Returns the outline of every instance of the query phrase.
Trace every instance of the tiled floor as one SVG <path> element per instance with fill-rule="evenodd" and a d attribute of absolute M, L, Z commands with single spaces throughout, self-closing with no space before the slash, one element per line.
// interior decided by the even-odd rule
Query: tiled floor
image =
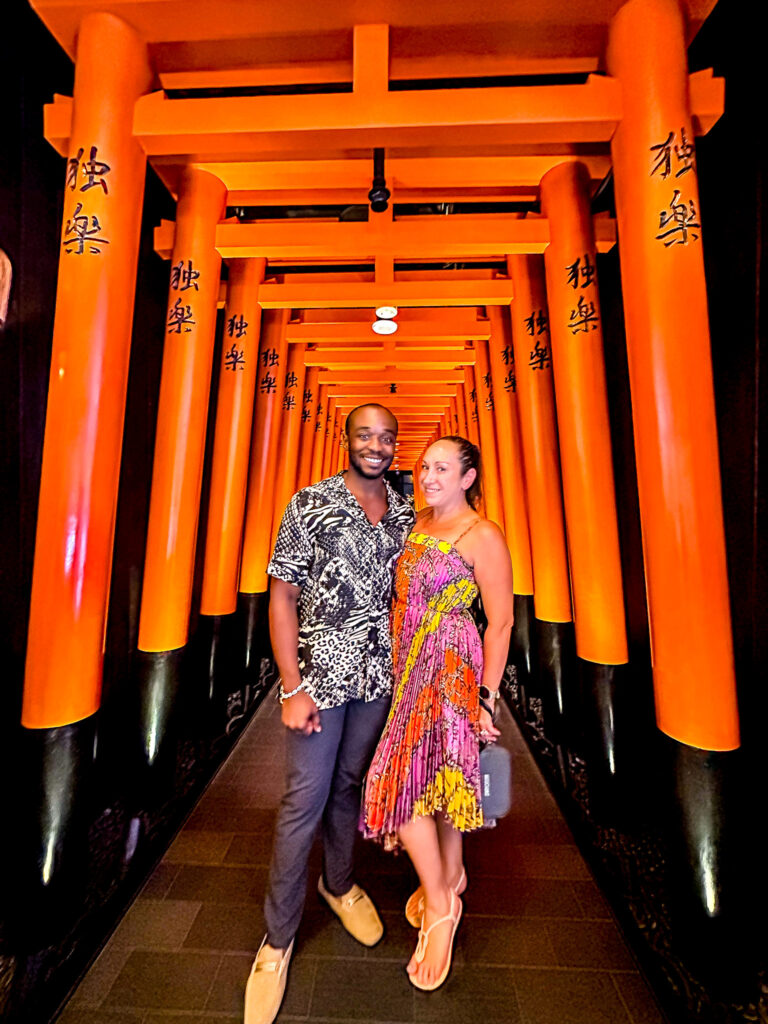
<path fill-rule="evenodd" d="M 514 754 L 514 809 L 498 827 L 467 838 L 465 850 L 469 883 L 451 976 L 443 988 L 432 995 L 414 991 L 403 970 L 417 937 L 401 913 L 415 882 L 406 857 L 388 855 L 372 844 L 360 842 L 359 878 L 379 906 L 387 930 L 383 941 L 371 951 L 356 944 L 314 893 L 320 851 L 314 851 L 311 884 L 280 1021 L 441 1024 L 663 1024 L 663 1020 L 509 713 L 503 708 L 504 741 Z M 277 702 L 268 698 L 66 1008 L 60 1024 L 199 1024 L 241 1020 L 244 989 L 252 959 L 263 933 L 262 905 L 271 845 L 271 832 L 282 783 L 282 729 Z"/>

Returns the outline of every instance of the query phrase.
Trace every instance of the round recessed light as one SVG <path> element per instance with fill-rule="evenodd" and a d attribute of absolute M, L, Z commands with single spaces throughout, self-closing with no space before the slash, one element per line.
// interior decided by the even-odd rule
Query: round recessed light
<path fill-rule="evenodd" d="M 378 318 L 390 320 L 397 316 L 398 311 L 397 307 L 391 306 L 382 306 L 376 309 L 376 314 Z"/>
<path fill-rule="evenodd" d="M 371 325 L 374 332 L 380 335 L 387 335 L 394 334 L 398 328 L 398 324 L 392 320 L 381 319 L 376 321 Z"/>

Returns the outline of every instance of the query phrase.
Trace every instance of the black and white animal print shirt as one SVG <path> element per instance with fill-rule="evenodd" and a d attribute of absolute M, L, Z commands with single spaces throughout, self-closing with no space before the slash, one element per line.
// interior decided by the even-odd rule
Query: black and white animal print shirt
<path fill-rule="evenodd" d="M 268 571 L 271 576 L 301 587 L 298 605 L 299 633 L 299 664 L 303 690 L 311 696 L 319 709 L 328 709 L 355 699 L 369 701 L 391 694 L 393 680 L 389 619 L 394 566 L 415 519 L 411 506 L 386 483 L 388 510 L 376 527 L 371 524 L 340 473 L 296 492 L 283 515 Z"/>

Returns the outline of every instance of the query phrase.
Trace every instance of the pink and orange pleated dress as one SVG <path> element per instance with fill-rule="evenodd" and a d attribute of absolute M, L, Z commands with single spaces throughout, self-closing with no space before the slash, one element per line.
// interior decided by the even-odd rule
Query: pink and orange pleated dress
<path fill-rule="evenodd" d="M 395 683 L 391 711 L 366 778 L 361 826 L 365 836 L 381 841 L 388 849 L 397 846 L 397 828 L 418 818 L 441 810 L 461 832 L 476 829 L 483 825 L 480 786 L 478 730 L 479 689 L 482 673 L 482 644 L 470 608 L 478 593 L 473 571 L 453 544 L 416 531 L 410 534 L 396 567 L 392 615 L 394 675 Z"/>

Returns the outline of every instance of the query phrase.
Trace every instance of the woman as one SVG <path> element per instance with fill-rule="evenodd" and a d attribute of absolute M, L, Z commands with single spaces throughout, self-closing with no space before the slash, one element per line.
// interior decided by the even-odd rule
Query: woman
<path fill-rule="evenodd" d="M 491 713 L 507 658 L 513 615 L 512 566 L 502 531 L 476 511 L 480 490 L 480 455 L 477 447 L 463 437 L 451 436 L 438 440 L 426 451 L 419 476 L 427 506 L 418 516 L 396 568 L 392 619 L 395 686 L 391 711 L 367 776 L 363 813 L 363 833 L 390 848 L 404 846 L 422 882 L 405 907 L 409 921 L 420 928 L 417 948 L 407 967 L 411 982 L 419 989 L 430 991 L 442 985 L 450 969 L 453 941 L 462 911 L 461 894 L 467 886 L 462 853 L 462 833 L 483 825 L 479 768 L 479 741 L 498 737 Z M 469 610 L 479 590 L 488 624 L 482 642 Z M 486 700 L 481 708 L 479 689 L 481 681 Z"/>

